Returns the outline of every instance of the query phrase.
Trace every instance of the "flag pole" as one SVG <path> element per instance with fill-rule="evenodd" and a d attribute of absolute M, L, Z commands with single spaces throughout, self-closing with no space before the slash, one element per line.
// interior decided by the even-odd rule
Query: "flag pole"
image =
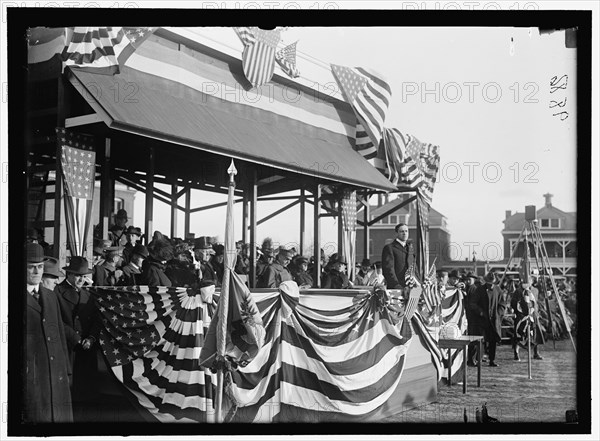
<path fill-rule="evenodd" d="M 218 311 L 217 348 L 217 360 L 224 361 L 226 348 L 229 296 L 230 275 L 235 262 L 236 252 L 234 242 L 233 208 L 233 204 L 235 185 L 235 181 L 234 177 L 237 173 L 233 159 L 230 166 L 227 171 L 229 175 L 228 195 L 224 244 L 225 248 L 224 259 L 224 272 Z M 217 371 L 217 387 L 215 404 L 216 408 L 216 423 L 223 423 L 222 410 L 225 365 L 222 362 Z"/>

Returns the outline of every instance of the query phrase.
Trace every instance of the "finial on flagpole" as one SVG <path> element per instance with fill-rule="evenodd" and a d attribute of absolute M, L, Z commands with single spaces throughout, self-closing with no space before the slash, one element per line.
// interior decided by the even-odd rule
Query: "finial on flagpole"
<path fill-rule="evenodd" d="M 235 184 L 234 177 L 237 173 L 237 170 L 234 163 L 234 161 L 232 158 L 231 163 L 227 171 L 229 175 L 230 179 L 229 183 L 232 184 L 232 183 Z"/>

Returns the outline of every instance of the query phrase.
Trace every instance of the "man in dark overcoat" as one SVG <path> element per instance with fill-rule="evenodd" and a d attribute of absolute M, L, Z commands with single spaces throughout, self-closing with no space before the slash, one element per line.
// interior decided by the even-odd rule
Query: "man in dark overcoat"
<path fill-rule="evenodd" d="M 99 348 L 98 340 L 101 324 L 93 299 L 90 294 L 83 286 L 87 275 L 92 272 L 88 265 L 87 259 L 79 256 L 72 256 L 69 265 L 63 268 L 67 276 L 65 280 L 55 288 L 60 307 L 73 369 L 72 397 L 75 422 L 90 420 L 91 416 L 89 412 L 99 392 L 97 388 L 97 352 Z"/>
<path fill-rule="evenodd" d="M 507 305 L 507 300 L 504 298 L 501 290 L 495 282 L 495 277 L 493 273 L 488 273 L 484 279 L 485 283 L 478 287 L 470 301 L 469 305 L 473 314 L 474 320 L 474 330 L 477 335 L 483 335 L 484 339 L 488 346 L 489 365 L 493 367 L 499 366 L 495 361 L 497 343 L 501 341 L 501 324 Z"/>
<path fill-rule="evenodd" d="M 23 400 L 22 421 L 28 423 L 73 422 L 70 387 L 71 366 L 69 361 L 66 336 L 58 302 L 55 292 L 43 287 L 40 282 L 44 271 L 44 251 L 40 244 L 29 243 L 26 247 L 27 262 L 26 269 L 26 287 L 24 293 L 24 328 L 25 334 L 23 350 Z"/>
<path fill-rule="evenodd" d="M 412 245 L 408 240 L 409 231 L 407 224 L 401 223 L 396 226 L 395 229 L 397 236 L 393 242 L 384 246 L 382 254 L 382 268 L 384 277 L 386 281 L 386 285 L 388 289 L 400 289 L 406 287 L 406 273 L 410 266 L 414 264 L 415 257 Z"/>

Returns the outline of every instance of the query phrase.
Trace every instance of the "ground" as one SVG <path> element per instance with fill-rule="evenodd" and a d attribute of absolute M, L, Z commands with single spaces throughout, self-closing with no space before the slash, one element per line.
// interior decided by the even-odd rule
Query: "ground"
<path fill-rule="evenodd" d="M 496 361 L 500 367 L 489 367 L 485 362 L 482 367 L 481 388 L 477 388 L 477 367 L 468 367 L 468 389 L 466 394 L 462 394 L 462 382 L 451 386 L 440 383 L 438 396 L 435 402 L 406 411 L 382 421 L 386 423 L 462 423 L 464 410 L 466 408 L 469 422 L 475 423 L 475 409 L 487 402 L 488 414 L 504 423 L 531 423 L 544 422 L 565 423 L 565 411 L 576 408 L 577 386 L 576 354 L 569 339 L 556 342 L 555 350 L 551 341 L 540 347 L 543 360 L 532 360 L 532 380 L 528 379 L 527 352 L 521 350 L 521 362 L 514 361 L 512 349 L 509 345 L 498 346 Z"/>

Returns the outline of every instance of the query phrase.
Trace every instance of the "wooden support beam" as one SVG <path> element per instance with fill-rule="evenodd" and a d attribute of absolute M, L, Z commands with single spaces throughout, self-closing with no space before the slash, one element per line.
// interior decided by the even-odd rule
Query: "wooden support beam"
<path fill-rule="evenodd" d="M 171 199 L 171 220 L 170 237 L 173 238 L 177 236 L 177 211 L 178 207 L 177 203 L 178 197 L 177 198 L 178 191 L 178 187 L 176 184 L 172 184 Z"/>
<path fill-rule="evenodd" d="M 258 198 L 258 201 L 270 201 L 285 200 L 296 199 L 299 197 L 294 195 L 295 196 L 262 196 Z"/>
<path fill-rule="evenodd" d="M 191 199 L 191 188 L 186 186 L 185 199 L 184 224 L 184 239 L 188 236 L 191 231 L 190 231 Z"/>
<path fill-rule="evenodd" d="M 306 227 L 305 224 L 305 201 L 306 197 L 304 188 L 302 188 L 300 192 L 300 228 L 299 243 L 299 253 L 304 256 L 305 234 Z"/>
<path fill-rule="evenodd" d="M 342 201 L 340 197 L 337 202 L 338 211 L 337 216 L 337 245 L 338 257 L 341 257 L 343 254 L 343 234 L 342 211 Z M 346 258 L 349 256 L 345 256 Z"/>
<path fill-rule="evenodd" d="M 111 140 L 107 137 L 105 140 L 104 150 L 102 160 L 100 184 L 100 214 L 99 222 L 102 233 L 102 239 L 108 239 L 108 229 L 110 221 L 111 210 L 110 195 L 110 190 L 111 146 Z"/>
<path fill-rule="evenodd" d="M 257 208 L 257 196 L 258 190 L 256 169 L 253 167 L 250 173 L 249 191 L 250 213 L 250 238 L 249 261 L 250 265 L 249 272 L 249 288 L 256 288 L 256 252 Z"/>
<path fill-rule="evenodd" d="M 256 225 L 259 225 L 271 219 L 276 216 L 293 207 L 299 203 L 300 202 L 297 198 L 296 200 L 279 209 L 272 213 L 259 220 Z"/>
<path fill-rule="evenodd" d="M 246 190 L 244 193 L 242 204 L 242 241 L 244 244 L 247 243 L 248 233 L 248 193 Z"/>
<path fill-rule="evenodd" d="M 146 174 L 146 185 L 145 200 L 146 204 L 145 209 L 145 221 L 144 225 L 145 245 L 149 243 L 153 234 L 153 213 L 154 179 L 155 152 L 154 147 L 150 147 L 148 153 L 148 162 Z"/>
<path fill-rule="evenodd" d="M 416 200 L 416 196 L 413 196 L 405 201 L 401 204 L 397 206 L 387 210 L 387 211 L 381 214 L 370 221 L 369 222 L 369 226 L 371 226 L 378 222 L 380 220 L 394 212 L 410 203 L 415 200 Z"/>
<path fill-rule="evenodd" d="M 321 275 L 320 244 L 321 240 L 320 221 L 319 211 L 320 211 L 321 188 L 319 184 L 315 184 L 313 191 L 314 201 L 314 214 L 313 218 L 314 226 L 313 241 L 313 246 L 315 273 L 314 288 L 320 288 L 321 284 L 320 275 Z"/>
<path fill-rule="evenodd" d="M 95 113 L 92 114 L 84 115 L 74 117 L 66 118 L 65 125 L 66 128 L 75 127 L 101 122 L 102 122 L 101 118 Z"/>
<path fill-rule="evenodd" d="M 362 227 L 363 225 L 363 232 L 364 258 L 370 258 L 370 235 L 369 226 L 370 210 L 370 206 L 368 203 L 364 206 L 363 213 L 364 217 Z M 366 199 L 368 202 L 368 197 Z"/>
<path fill-rule="evenodd" d="M 189 210 L 191 213 L 200 212 L 198 211 L 203 211 L 215 208 L 222 207 L 227 205 L 227 202 L 220 202 L 222 203 L 217 203 L 201 207 L 197 207 Z M 236 203 L 243 202 L 243 199 L 234 199 L 234 204 Z"/>

